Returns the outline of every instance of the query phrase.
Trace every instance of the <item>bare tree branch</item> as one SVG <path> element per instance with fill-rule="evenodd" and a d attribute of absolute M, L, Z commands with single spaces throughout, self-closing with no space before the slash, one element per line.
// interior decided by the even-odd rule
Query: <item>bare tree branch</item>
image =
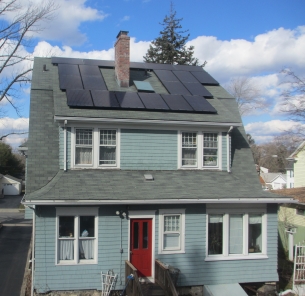
<path fill-rule="evenodd" d="M 4 135 L 3 134 L 0 138 L 0 142 L 1 141 L 5 138 L 11 135 L 15 135 L 28 134 L 28 132 L 12 132 L 8 133 Z"/>

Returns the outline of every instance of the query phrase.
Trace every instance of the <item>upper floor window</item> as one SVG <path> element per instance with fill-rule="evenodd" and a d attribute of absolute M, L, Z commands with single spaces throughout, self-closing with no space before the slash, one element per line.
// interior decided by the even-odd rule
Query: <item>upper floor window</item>
<path fill-rule="evenodd" d="M 119 131 L 116 129 L 83 128 L 75 128 L 72 139 L 72 150 L 73 152 L 71 156 L 73 161 L 74 167 L 91 167 L 89 168 L 118 167 L 119 165 L 119 136 L 118 138 Z"/>
<path fill-rule="evenodd" d="M 180 167 L 185 168 L 220 168 L 220 161 L 221 157 L 219 149 L 220 143 L 221 138 L 219 133 L 193 132 L 181 132 L 181 150 Z"/>

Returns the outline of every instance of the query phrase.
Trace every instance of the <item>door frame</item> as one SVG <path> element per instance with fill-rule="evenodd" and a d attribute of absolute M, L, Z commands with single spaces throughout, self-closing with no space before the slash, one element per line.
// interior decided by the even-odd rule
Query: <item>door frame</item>
<path fill-rule="evenodd" d="M 131 235 L 130 231 L 131 225 L 131 219 L 152 219 L 152 260 L 151 264 L 152 268 L 151 272 L 152 276 L 147 278 L 148 279 L 152 282 L 154 282 L 155 266 L 155 223 L 156 211 L 154 210 L 151 210 L 147 211 L 129 211 L 128 216 L 128 261 L 130 261 L 130 245 Z"/>

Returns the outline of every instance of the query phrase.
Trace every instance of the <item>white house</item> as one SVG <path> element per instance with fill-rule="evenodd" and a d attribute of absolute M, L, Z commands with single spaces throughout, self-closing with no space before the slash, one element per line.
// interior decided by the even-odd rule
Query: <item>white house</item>
<path fill-rule="evenodd" d="M 262 173 L 260 174 L 266 185 L 269 189 L 281 189 L 286 188 L 286 183 L 287 183 L 286 179 L 286 175 L 281 173 Z"/>
<path fill-rule="evenodd" d="M 9 175 L 0 175 L 0 182 L 1 194 L 4 195 L 19 195 L 21 194 L 22 186 L 22 180 L 20 179 L 18 179 Z"/>

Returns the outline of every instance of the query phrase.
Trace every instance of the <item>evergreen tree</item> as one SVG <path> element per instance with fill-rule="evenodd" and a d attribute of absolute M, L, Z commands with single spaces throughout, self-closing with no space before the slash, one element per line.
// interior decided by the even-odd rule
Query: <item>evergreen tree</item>
<path fill-rule="evenodd" d="M 200 66 L 204 67 L 206 63 L 205 61 L 203 65 L 199 64 L 199 60 L 193 56 L 194 52 L 194 46 L 186 47 L 186 43 L 190 35 L 189 33 L 185 36 L 181 35 L 189 31 L 181 31 L 182 26 L 180 24 L 181 19 L 176 18 L 176 12 L 173 8 L 173 4 L 171 3 L 170 15 L 165 17 L 162 24 L 163 28 L 160 32 L 160 36 L 155 39 L 150 46 L 144 58 L 144 62 L 153 63 L 170 64 L 189 65 Z"/>

